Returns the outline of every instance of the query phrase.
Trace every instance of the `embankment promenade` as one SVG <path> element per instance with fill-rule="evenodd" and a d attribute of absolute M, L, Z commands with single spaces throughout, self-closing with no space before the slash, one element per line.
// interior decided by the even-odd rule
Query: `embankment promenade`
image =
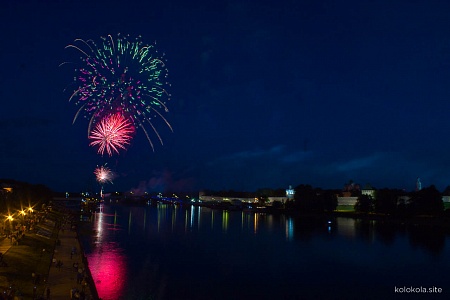
<path fill-rule="evenodd" d="M 16 230 L 9 231 L 0 240 L 0 288 L 0 299 L 49 299 L 53 300 L 80 299 L 99 299 L 88 267 L 88 263 L 83 253 L 77 234 L 77 215 L 65 210 L 61 211 L 53 211 L 41 212 L 32 227 L 18 234 Z M 18 236 L 17 240 L 8 237 L 12 235 Z"/>

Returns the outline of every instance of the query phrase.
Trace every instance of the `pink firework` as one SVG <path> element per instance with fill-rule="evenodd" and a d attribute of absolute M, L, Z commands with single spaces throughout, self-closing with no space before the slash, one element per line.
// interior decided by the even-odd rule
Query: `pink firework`
<path fill-rule="evenodd" d="M 92 146 L 98 146 L 98 153 L 104 155 L 105 151 L 107 152 L 109 156 L 112 156 L 115 151 L 118 155 L 120 149 L 126 150 L 126 146 L 130 144 L 135 129 L 130 119 L 126 119 L 121 113 L 116 113 L 104 118 L 99 122 L 91 133 L 89 137 L 92 141 L 89 145 Z"/>
<path fill-rule="evenodd" d="M 96 176 L 97 181 L 102 184 L 107 183 L 107 182 L 112 183 L 113 175 L 112 171 L 108 168 L 105 166 L 99 166 L 101 167 L 97 167 L 94 171 L 94 173 Z"/>

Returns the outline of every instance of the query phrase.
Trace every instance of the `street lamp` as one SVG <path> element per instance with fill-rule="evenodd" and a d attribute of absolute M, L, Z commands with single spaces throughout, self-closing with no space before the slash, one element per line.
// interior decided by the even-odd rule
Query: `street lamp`
<path fill-rule="evenodd" d="M 12 230 L 11 231 L 12 226 L 12 222 L 14 219 L 12 215 L 9 215 L 7 216 L 5 221 L 9 221 L 9 228 L 11 232 Z"/>
<path fill-rule="evenodd" d="M 25 219 L 26 213 L 24 209 L 20 209 L 22 210 L 19 210 L 19 215 L 20 215 L 22 220 L 21 221 L 21 228 L 23 228 L 25 221 Z"/>

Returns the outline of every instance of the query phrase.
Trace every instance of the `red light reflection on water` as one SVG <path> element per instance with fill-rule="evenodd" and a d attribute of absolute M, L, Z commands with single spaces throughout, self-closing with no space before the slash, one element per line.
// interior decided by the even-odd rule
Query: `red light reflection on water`
<path fill-rule="evenodd" d="M 89 266 L 99 297 L 104 300 L 111 300 L 118 299 L 122 296 L 126 277 L 126 262 L 125 257 L 120 248 L 117 247 L 116 243 L 103 241 L 103 235 L 115 230 L 115 228 L 105 222 L 103 213 L 99 213 L 96 217 L 95 224 L 97 228 L 97 237 L 96 246 L 91 254 L 87 256 L 89 262 Z"/>
<path fill-rule="evenodd" d="M 119 299 L 123 289 L 125 281 L 126 265 L 123 257 L 121 254 L 114 251 L 113 247 L 102 247 L 88 257 L 90 269 L 94 280 L 99 297 L 104 300 L 115 299 Z M 112 248 L 110 249 L 104 249 L 106 248 Z"/>

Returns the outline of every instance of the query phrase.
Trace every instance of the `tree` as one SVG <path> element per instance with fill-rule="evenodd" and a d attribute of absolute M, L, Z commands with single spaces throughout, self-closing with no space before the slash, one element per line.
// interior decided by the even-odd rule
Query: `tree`
<path fill-rule="evenodd" d="M 317 195 L 317 197 L 323 211 L 330 212 L 336 210 L 337 204 L 338 204 L 337 199 L 337 192 L 330 190 L 326 190 L 321 192 Z"/>
<path fill-rule="evenodd" d="M 443 192 L 442 194 L 445 196 L 450 196 L 450 186 L 447 186 Z"/>
<path fill-rule="evenodd" d="M 286 209 L 293 208 L 305 212 L 317 212 L 332 211 L 336 209 L 337 205 L 337 201 L 336 192 L 329 190 L 323 190 L 319 188 L 314 188 L 310 185 L 306 185 L 302 184 L 295 188 L 294 202 L 291 204 L 289 200 L 285 205 Z"/>
<path fill-rule="evenodd" d="M 268 203 L 269 200 L 267 196 L 262 196 L 258 197 L 258 204 L 262 206 L 263 206 L 267 205 L 265 204 Z"/>
<path fill-rule="evenodd" d="M 295 188 L 294 203 L 294 208 L 303 211 L 307 212 L 316 211 L 317 209 L 316 192 L 311 185 L 307 185 L 301 184 Z"/>
<path fill-rule="evenodd" d="M 360 212 L 372 212 L 373 210 L 373 200 L 371 196 L 363 194 L 359 196 L 355 205 L 355 211 Z"/>
<path fill-rule="evenodd" d="M 408 211 L 413 214 L 425 214 L 436 215 L 440 214 L 444 211 L 444 207 L 441 194 L 433 184 L 430 187 L 411 193 L 411 198 L 408 207 Z"/>
<path fill-rule="evenodd" d="M 374 200 L 374 211 L 378 213 L 390 214 L 394 214 L 399 212 L 398 204 L 400 196 L 405 195 L 404 191 L 397 189 L 391 189 L 386 188 L 382 189 L 376 191 L 376 197 Z"/>

